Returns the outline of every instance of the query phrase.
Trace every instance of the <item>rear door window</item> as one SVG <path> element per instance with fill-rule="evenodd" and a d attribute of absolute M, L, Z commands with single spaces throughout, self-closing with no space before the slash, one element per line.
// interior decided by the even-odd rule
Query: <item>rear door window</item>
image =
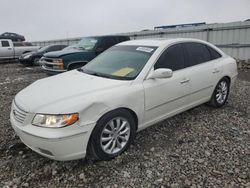
<path fill-rule="evenodd" d="M 205 45 L 198 43 L 193 42 L 189 42 L 187 43 L 183 43 L 184 49 L 185 47 L 186 57 L 186 66 L 192 66 L 200 64 L 211 60 L 210 52 L 209 51 L 206 45 Z"/>
<path fill-rule="evenodd" d="M 49 47 L 48 51 L 56 51 L 60 48 L 57 46 L 53 46 Z"/>
<path fill-rule="evenodd" d="M 10 45 L 8 41 L 1 41 L 2 47 L 9 47 Z"/>
<path fill-rule="evenodd" d="M 183 49 L 180 43 L 175 45 L 171 46 L 166 49 L 162 54 L 154 66 L 154 68 L 155 70 L 161 68 L 167 68 L 172 70 L 173 71 L 179 70 L 184 68 L 184 56 Z"/>
<path fill-rule="evenodd" d="M 61 46 L 57 46 L 57 50 L 59 51 L 65 48 L 67 46 L 63 45 L 59 45 Z"/>
<path fill-rule="evenodd" d="M 206 47 L 208 48 L 211 58 L 211 60 L 220 58 L 221 56 L 221 54 L 211 47 L 209 46 Z"/>

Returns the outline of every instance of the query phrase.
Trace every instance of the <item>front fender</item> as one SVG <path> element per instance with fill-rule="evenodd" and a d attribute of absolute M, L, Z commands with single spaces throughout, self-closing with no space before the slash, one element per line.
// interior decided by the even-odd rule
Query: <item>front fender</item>
<path fill-rule="evenodd" d="M 64 68 L 67 69 L 71 63 L 76 62 L 81 62 L 83 61 L 88 62 L 94 58 L 96 56 L 94 52 L 76 52 L 78 53 L 73 53 L 66 55 L 65 55 L 61 57 L 64 61 Z"/>
<path fill-rule="evenodd" d="M 76 61 L 69 63 L 68 62 L 67 69 L 68 70 L 70 70 L 70 67 L 73 65 L 79 65 L 83 66 L 87 64 L 89 61 L 84 60 L 82 61 Z"/>
<path fill-rule="evenodd" d="M 125 88 L 122 87 L 115 91 L 100 92 L 98 96 L 90 103 L 84 107 L 80 114 L 81 118 L 82 124 L 86 123 L 87 124 L 95 123 L 104 115 L 109 112 L 117 109 L 124 108 L 128 109 L 132 111 L 136 114 L 138 122 L 138 127 L 143 123 L 144 119 L 144 96 L 143 87 L 139 84 L 137 85 L 130 85 L 130 89 L 129 91 Z"/>

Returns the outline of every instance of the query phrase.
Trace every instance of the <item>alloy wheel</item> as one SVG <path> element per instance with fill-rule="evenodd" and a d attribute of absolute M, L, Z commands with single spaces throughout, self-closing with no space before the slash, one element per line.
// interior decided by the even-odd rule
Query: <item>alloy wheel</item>
<path fill-rule="evenodd" d="M 100 141 L 101 147 L 104 152 L 108 154 L 115 154 L 121 151 L 127 144 L 129 140 L 130 136 L 131 127 L 129 121 L 126 119 L 122 117 L 118 117 L 111 119 L 104 127 L 104 128 L 102 131 Z"/>
<path fill-rule="evenodd" d="M 216 92 L 216 100 L 219 104 L 223 104 L 225 101 L 227 97 L 228 93 L 228 89 L 227 82 L 225 81 L 221 81 L 218 86 Z"/>

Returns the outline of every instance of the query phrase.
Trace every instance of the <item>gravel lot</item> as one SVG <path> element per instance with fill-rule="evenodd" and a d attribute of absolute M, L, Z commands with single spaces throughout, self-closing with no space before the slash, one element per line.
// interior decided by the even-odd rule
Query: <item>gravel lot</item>
<path fill-rule="evenodd" d="M 15 134 L 10 124 L 9 117 L 11 101 L 17 92 L 36 80 L 47 76 L 40 71 L 39 67 L 26 68 L 15 63 L 10 64 L 0 64 L 0 160 L 0 187 L 7 187 L 123 187 L 200 187 L 250 187 L 250 70 L 245 69 L 240 72 L 239 78 L 230 95 L 228 103 L 222 109 L 216 109 L 203 105 L 190 110 L 160 123 L 137 134 L 135 142 L 126 153 L 111 161 L 105 161 L 93 162 L 82 160 L 67 162 L 59 162 L 50 160 L 39 155 L 24 146 Z"/>

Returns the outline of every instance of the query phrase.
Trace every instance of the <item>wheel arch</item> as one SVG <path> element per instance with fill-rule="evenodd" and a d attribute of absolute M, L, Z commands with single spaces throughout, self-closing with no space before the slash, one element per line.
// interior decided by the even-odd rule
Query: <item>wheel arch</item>
<path fill-rule="evenodd" d="M 119 107 L 114 109 L 113 109 L 106 112 L 98 118 L 97 122 L 104 116 L 114 111 L 120 110 L 124 110 L 128 111 L 131 115 L 135 122 L 136 127 L 135 127 L 137 131 L 138 127 L 138 117 L 135 111 L 127 107 Z"/>
<path fill-rule="evenodd" d="M 129 112 L 132 116 L 135 122 L 136 127 L 135 128 L 137 132 L 138 128 L 138 116 L 137 115 L 132 109 L 124 107 L 119 108 L 117 109 L 123 109 L 129 111 Z"/>
<path fill-rule="evenodd" d="M 120 108 L 116 108 L 108 111 L 100 116 L 97 121 L 98 122 L 101 118 L 110 113 L 117 110 L 124 110 L 128 111 L 131 115 L 135 122 L 135 127 L 136 125 L 135 129 L 137 132 L 138 128 L 138 117 L 136 113 L 132 109 L 125 107 L 118 107 Z M 96 124 L 92 129 L 88 140 L 87 142 L 87 146 L 86 157 L 90 159 L 91 161 L 91 157 L 95 157 L 92 159 L 98 159 L 98 158 L 94 151 L 92 150 L 90 144 L 91 146 L 91 141 L 94 130 L 96 128 Z M 92 155 L 94 156 L 91 156 Z"/>
<path fill-rule="evenodd" d="M 25 51 L 21 54 L 29 53 L 32 51 Z"/>
<path fill-rule="evenodd" d="M 229 87 L 231 84 L 231 80 L 230 76 L 226 75 L 223 77 L 222 78 L 222 79 L 225 78 L 229 81 Z"/>

